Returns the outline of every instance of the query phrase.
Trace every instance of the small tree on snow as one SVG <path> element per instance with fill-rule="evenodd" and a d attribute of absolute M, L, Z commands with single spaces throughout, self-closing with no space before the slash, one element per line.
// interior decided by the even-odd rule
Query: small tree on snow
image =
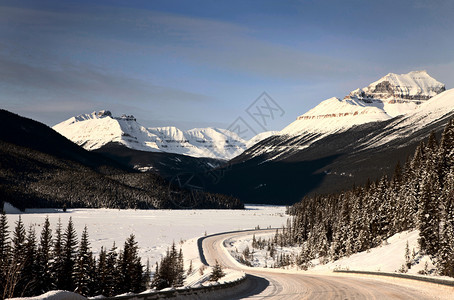
<path fill-rule="evenodd" d="M 410 269 L 411 267 L 412 261 L 411 263 L 410 255 L 409 244 L 407 240 L 405 251 L 405 261 L 407 269 Z"/>
<path fill-rule="evenodd" d="M 222 267 L 216 259 L 216 263 L 212 271 L 210 278 L 211 281 L 217 281 L 221 278 L 225 276 L 225 273 L 223 272 Z"/>

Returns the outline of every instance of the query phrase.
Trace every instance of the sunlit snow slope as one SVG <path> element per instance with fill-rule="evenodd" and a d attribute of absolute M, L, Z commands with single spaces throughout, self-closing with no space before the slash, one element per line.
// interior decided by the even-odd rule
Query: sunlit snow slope
<path fill-rule="evenodd" d="M 143 151 L 176 153 L 196 157 L 206 157 L 222 159 L 230 159 L 240 154 L 249 146 L 274 133 L 263 133 L 253 138 L 249 141 L 244 140 L 235 133 L 224 129 L 212 128 L 199 128 L 183 131 L 175 127 L 168 127 L 146 128 L 138 123 L 134 117 L 125 115 L 118 117 L 113 117 L 110 111 L 100 111 L 73 117 L 56 125 L 52 128 L 72 141 L 88 150 L 93 150 L 98 149 L 107 144 L 112 142 L 122 144 L 129 148 Z"/>

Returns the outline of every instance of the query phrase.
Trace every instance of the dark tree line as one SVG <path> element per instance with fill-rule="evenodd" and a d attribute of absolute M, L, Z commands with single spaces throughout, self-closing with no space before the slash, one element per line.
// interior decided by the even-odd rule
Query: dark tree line
<path fill-rule="evenodd" d="M 96 169 L 68 159 L 58 157 L 29 148 L 5 142 L 0 139 L 0 210 L 4 202 L 8 202 L 20 209 L 42 207 L 49 207 L 60 208 L 64 206 L 75 208 L 81 207 L 98 208 L 166 209 L 173 208 L 178 208 L 179 199 L 175 199 L 175 194 L 184 199 L 189 197 L 193 203 L 190 207 L 201 209 L 205 208 L 216 209 L 241 209 L 245 206 L 236 198 L 226 195 L 204 192 L 195 193 L 170 185 L 169 181 L 154 173 L 141 173 L 107 166 Z"/>
<path fill-rule="evenodd" d="M 139 257 L 137 243 L 133 234 L 125 241 L 123 249 L 119 252 L 115 245 L 109 250 L 102 248 L 97 259 L 93 254 L 90 247 L 87 227 L 85 227 L 79 242 L 71 217 L 64 231 L 60 221 L 53 235 L 48 218 L 44 222 L 40 236 L 38 238 L 32 225 L 27 230 L 20 217 L 16 222 L 11 237 L 5 213 L 0 216 L 0 295 L 4 298 L 40 295 L 51 290 L 64 290 L 73 291 L 85 296 L 93 296 L 97 295 L 112 296 L 128 292 L 141 292 L 149 288 L 151 274 L 148 266 L 144 269 Z"/>
<path fill-rule="evenodd" d="M 275 236 L 276 245 L 301 245 L 301 253 L 296 259 L 298 265 L 305 267 L 311 259 L 320 258 L 322 262 L 336 259 L 380 245 L 382 241 L 396 233 L 411 229 L 419 229 L 420 233 L 419 242 L 421 254 L 431 255 L 441 275 L 454 276 L 454 123 L 451 119 L 444 130 L 439 142 L 432 132 L 426 142 L 421 142 L 412 156 L 408 158 L 404 166 L 397 165 L 392 179 L 385 176 L 374 182 L 368 182 L 365 186 L 353 188 L 341 193 L 308 197 L 288 209 L 289 213 L 294 216 L 292 222 L 285 227 L 282 234 Z"/>

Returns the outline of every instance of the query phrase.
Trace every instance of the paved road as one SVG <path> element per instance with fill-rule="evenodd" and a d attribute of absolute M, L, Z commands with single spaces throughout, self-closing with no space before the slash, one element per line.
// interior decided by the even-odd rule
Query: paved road
<path fill-rule="evenodd" d="M 251 268 L 238 264 L 226 251 L 222 246 L 223 241 L 229 238 L 247 235 L 253 232 L 245 232 L 225 233 L 206 237 L 199 246 L 201 246 L 203 252 L 201 256 L 202 261 L 210 265 L 214 265 L 216 260 L 222 265 L 227 268 L 242 270 L 247 274 L 246 285 L 233 296 L 229 296 L 229 299 L 338 299 L 433 299 L 429 297 L 418 290 L 387 282 L 366 278 L 347 276 L 323 275 L 300 272 L 302 273 L 292 274 L 284 270 L 274 269 Z M 265 233 L 267 231 L 262 230 L 255 233 Z M 223 298 L 217 297 L 218 300 Z"/>

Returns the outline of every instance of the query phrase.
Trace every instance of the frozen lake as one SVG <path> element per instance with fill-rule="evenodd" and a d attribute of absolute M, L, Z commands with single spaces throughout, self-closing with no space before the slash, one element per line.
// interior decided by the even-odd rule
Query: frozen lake
<path fill-rule="evenodd" d="M 79 239 L 85 225 L 88 226 L 90 241 L 93 252 L 97 255 L 102 246 L 110 249 L 115 240 L 117 247 L 122 248 L 125 240 L 131 233 L 135 234 L 141 256 L 144 262 L 149 258 L 151 263 L 157 262 L 170 244 L 174 241 L 178 244 L 180 241 L 202 236 L 206 233 L 210 234 L 220 232 L 244 229 L 252 229 L 258 226 L 262 228 L 270 227 L 280 227 L 286 222 L 285 207 L 281 206 L 269 206 L 247 205 L 245 210 L 126 210 L 104 209 L 69 209 L 65 212 L 54 209 L 30 209 L 20 215 L 27 229 L 30 224 L 35 227 L 38 238 L 46 216 L 48 216 L 54 233 L 59 217 L 65 230 L 69 217 L 72 217 Z M 15 223 L 18 219 L 19 214 L 7 213 L 9 230 L 13 231 Z"/>

